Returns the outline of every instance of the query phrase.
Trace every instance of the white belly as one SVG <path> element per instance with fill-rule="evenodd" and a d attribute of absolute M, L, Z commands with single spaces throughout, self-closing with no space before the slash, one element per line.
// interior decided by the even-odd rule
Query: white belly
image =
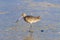
<path fill-rule="evenodd" d="M 41 20 L 30 20 L 32 21 L 28 20 L 28 23 L 32 23 L 30 24 L 35 23 L 39 21 Z"/>

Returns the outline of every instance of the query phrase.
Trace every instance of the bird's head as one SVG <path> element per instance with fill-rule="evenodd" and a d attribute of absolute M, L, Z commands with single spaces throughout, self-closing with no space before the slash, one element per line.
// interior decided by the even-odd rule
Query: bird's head
<path fill-rule="evenodd" d="M 22 13 L 22 17 L 25 17 L 27 15 L 24 13 Z"/>
<path fill-rule="evenodd" d="M 22 16 L 17 19 L 16 24 L 20 19 L 21 21 L 21 18 L 26 16 L 26 14 L 24 13 L 22 13 Z"/>

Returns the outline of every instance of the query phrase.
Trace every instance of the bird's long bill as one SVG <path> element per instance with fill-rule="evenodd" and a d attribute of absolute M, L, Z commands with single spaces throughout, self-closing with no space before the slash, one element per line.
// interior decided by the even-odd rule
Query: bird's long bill
<path fill-rule="evenodd" d="M 16 24 L 20 19 L 21 21 L 22 16 L 20 17 L 16 20 Z"/>

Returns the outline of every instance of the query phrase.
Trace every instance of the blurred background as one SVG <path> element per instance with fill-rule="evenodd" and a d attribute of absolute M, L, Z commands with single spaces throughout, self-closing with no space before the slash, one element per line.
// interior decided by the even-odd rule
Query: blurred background
<path fill-rule="evenodd" d="M 41 16 L 41 20 L 38 22 L 31 25 L 33 25 L 33 29 L 34 31 L 33 36 L 34 40 L 60 40 L 60 0 L 0 0 L 0 40 L 24 40 L 22 39 L 29 35 L 28 28 L 29 30 L 29 24 L 24 21 L 23 18 L 17 23 L 15 23 L 18 18 L 21 17 L 22 12 L 23 13 L 27 13 L 25 14 L 30 15 L 32 14 L 34 16 Z M 44 32 L 41 32 L 41 30 L 44 30 Z"/>

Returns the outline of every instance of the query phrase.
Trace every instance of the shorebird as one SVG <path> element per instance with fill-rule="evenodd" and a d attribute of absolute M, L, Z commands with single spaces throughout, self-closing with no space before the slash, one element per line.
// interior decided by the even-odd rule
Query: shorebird
<path fill-rule="evenodd" d="M 30 24 L 30 29 L 31 29 L 32 25 L 31 24 L 34 23 L 35 23 L 41 20 L 41 17 L 40 16 L 34 17 L 36 16 L 27 15 L 24 13 L 23 13 L 21 18 L 20 18 L 15 22 L 17 23 L 23 16 L 24 21 Z M 33 31 L 28 31 L 31 32 Z"/>

